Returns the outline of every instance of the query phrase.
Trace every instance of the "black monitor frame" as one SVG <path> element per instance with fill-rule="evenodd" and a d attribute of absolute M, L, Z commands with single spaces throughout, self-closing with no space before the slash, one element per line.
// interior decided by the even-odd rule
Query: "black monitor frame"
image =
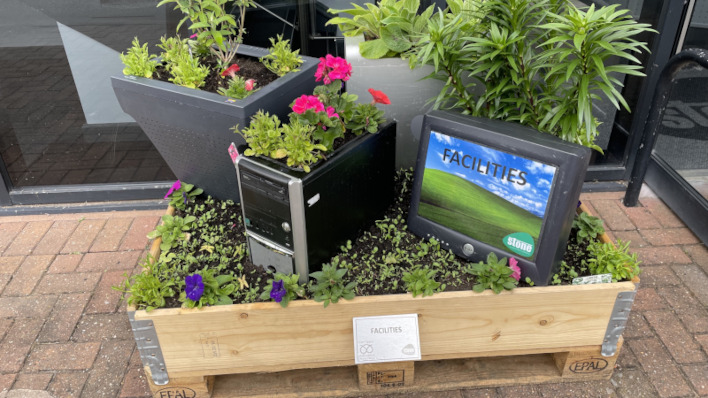
<path fill-rule="evenodd" d="M 408 221 L 409 230 L 415 234 L 427 238 L 434 237 L 442 246 L 469 261 L 485 261 L 488 253 L 493 252 L 500 257 L 513 257 L 517 259 L 522 272 L 522 278 L 529 277 L 536 285 L 547 285 L 554 273 L 558 272 L 564 254 L 591 153 L 589 148 L 564 141 L 556 137 L 518 124 L 468 116 L 449 112 L 431 111 L 423 118 Z M 439 133 L 520 157 L 556 167 L 554 176 L 533 260 L 528 259 L 469 237 L 464 234 L 419 215 L 419 203 L 431 132 Z M 469 245 L 463 250 L 465 244 L 471 244 L 474 249 L 473 253 L 469 254 Z"/>

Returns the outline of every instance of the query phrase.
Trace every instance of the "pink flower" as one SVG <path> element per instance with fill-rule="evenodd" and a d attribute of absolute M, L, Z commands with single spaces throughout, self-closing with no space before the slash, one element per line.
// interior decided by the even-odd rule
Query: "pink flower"
<path fill-rule="evenodd" d="M 245 87 L 246 91 L 252 91 L 254 87 L 255 83 L 255 80 L 253 79 L 247 79 L 245 83 Z"/>
<path fill-rule="evenodd" d="M 293 111 L 298 114 L 302 114 L 309 109 L 313 109 L 317 112 L 321 112 L 325 110 L 324 106 L 319 100 L 317 96 L 307 95 L 302 95 L 301 97 L 297 98 L 292 106 Z"/>
<path fill-rule="evenodd" d="M 316 81 L 322 81 L 326 84 L 330 84 L 334 80 L 340 79 L 338 80 L 346 81 L 350 78 L 352 70 L 352 66 L 344 59 L 340 57 L 334 57 L 328 53 L 325 58 L 321 58 L 316 73 L 315 72 Z"/>
<path fill-rule="evenodd" d="M 520 268 L 518 266 L 518 262 L 515 258 L 511 257 L 509 260 L 509 266 L 512 270 L 513 271 L 511 275 L 511 277 L 512 277 L 518 281 L 520 280 L 521 272 Z"/>
<path fill-rule="evenodd" d="M 339 116 L 335 111 L 335 110 L 332 106 L 328 106 L 326 109 L 327 116 L 330 118 L 339 118 Z"/>
<path fill-rule="evenodd" d="M 373 96 L 373 100 L 372 104 L 378 103 L 386 105 L 391 103 L 389 99 L 386 94 L 381 91 L 375 90 L 373 88 L 369 88 L 368 90 L 371 95 Z"/>
<path fill-rule="evenodd" d="M 180 189 L 181 189 L 181 184 L 180 180 L 177 180 L 169 189 L 165 196 L 164 195 L 164 199 L 168 199 L 171 194 L 176 191 Z"/>
<path fill-rule="evenodd" d="M 232 77 L 230 78 L 235 78 L 236 72 L 240 71 L 240 67 L 236 64 L 233 64 L 221 73 L 221 76 L 224 77 L 228 75 Z"/>
<path fill-rule="evenodd" d="M 190 39 L 194 39 L 198 37 L 198 35 L 199 34 L 195 33 L 191 35 L 190 38 Z"/>

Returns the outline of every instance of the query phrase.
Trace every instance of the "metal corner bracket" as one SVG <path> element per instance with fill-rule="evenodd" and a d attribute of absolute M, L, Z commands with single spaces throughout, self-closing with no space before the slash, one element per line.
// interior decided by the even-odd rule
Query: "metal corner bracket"
<path fill-rule="evenodd" d="M 154 384 L 159 385 L 165 385 L 169 383 L 169 378 L 167 373 L 164 359 L 154 325 L 152 320 L 135 320 L 135 311 L 128 311 L 129 319 L 141 360 L 143 364 L 149 366 Z"/>
<path fill-rule="evenodd" d="M 610 318 L 610 320 L 605 333 L 601 350 L 601 355 L 605 357 L 610 357 L 616 354 L 619 340 L 624 330 L 630 315 L 632 305 L 634 301 L 639 284 L 635 284 L 635 290 L 631 291 L 618 293 Z"/>

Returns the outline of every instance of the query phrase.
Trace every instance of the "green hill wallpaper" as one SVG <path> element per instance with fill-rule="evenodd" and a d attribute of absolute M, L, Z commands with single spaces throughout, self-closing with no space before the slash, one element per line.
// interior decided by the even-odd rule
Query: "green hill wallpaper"
<path fill-rule="evenodd" d="M 421 195 L 418 212 L 420 216 L 453 229 L 473 238 L 501 249 L 507 250 L 502 241 L 505 236 L 517 232 L 526 232 L 534 238 L 534 246 L 536 246 L 542 223 L 542 219 L 528 211 L 458 176 L 434 169 L 426 168 L 421 189 Z"/>

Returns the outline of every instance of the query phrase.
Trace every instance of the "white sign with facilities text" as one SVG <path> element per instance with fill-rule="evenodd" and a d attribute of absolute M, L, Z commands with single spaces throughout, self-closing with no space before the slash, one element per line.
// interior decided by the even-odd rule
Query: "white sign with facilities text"
<path fill-rule="evenodd" d="M 421 354 L 417 314 L 404 314 L 400 315 L 363 317 L 353 317 L 353 323 L 355 358 L 355 364 L 362 364 L 387 362 L 421 360 Z"/>

